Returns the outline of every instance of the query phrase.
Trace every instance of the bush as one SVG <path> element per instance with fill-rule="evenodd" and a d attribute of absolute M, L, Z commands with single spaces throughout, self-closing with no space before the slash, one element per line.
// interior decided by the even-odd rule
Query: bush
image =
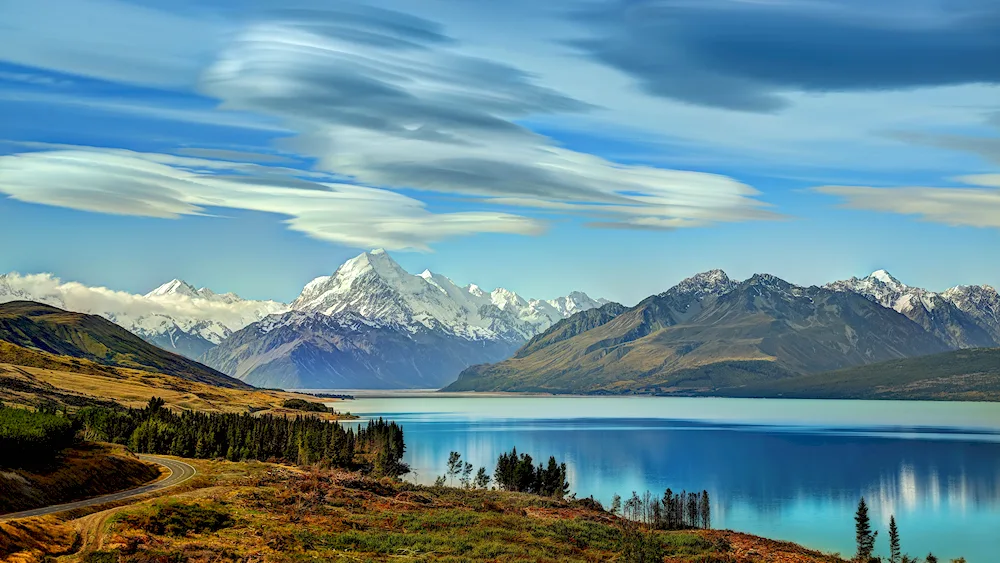
<path fill-rule="evenodd" d="M 644 531 L 632 523 L 622 525 L 621 532 L 621 545 L 619 562 L 628 563 L 659 563 L 663 561 L 666 553 L 658 536 Z"/>
<path fill-rule="evenodd" d="M 0 407 L 0 467 L 24 467 L 51 460 L 54 456 L 73 444 L 75 432 L 71 421 L 65 417 L 20 409 Z"/>
<path fill-rule="evenodd" d="M 321 403 L 313 402 L 301 399 L 288 399 L 283 402 L 282 407 L 289 409 L 310 412 L 320 412 L 325 413 L 331 411 L 328 407 Z"/>
<path fill-rule="evenodd" d="M 221 505 L 207 505 L 172 503 L 155 505 L 151 510 L 138 514 L 123 516 L 122 521 L 131 526 L 152 534 L 174 536 L 182 536 L 192 533 L 211 533 L 231 526 L 235 523 L 232 518 Z"/>

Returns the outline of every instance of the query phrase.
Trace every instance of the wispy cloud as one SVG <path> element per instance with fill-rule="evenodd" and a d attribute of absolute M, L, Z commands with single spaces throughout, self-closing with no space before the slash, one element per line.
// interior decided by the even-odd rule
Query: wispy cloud
<path fill-rule="evenodd" d="M 21 201 L 103 213 L 168 218 L 205 213 L 207 208 L 232 208 L 268 212 L 285 216 L 288 227 L 316 238 L 355 247 L 381 246 L 392 249 L 429 250 L 429 244 L 449 237 L 485 233 L 538 234 L 543 230 L 543 223 L 513 214 L 482 211 L 475 212 L 431 213 L 422 202 L 391 191 L 354 185 L 297 179 L 293 182 L 269 181 L 269 176 L 259 171 L 268 167 L 252 168 L 261 173 L 249 174 L 246 166 L 236 168 L 221 162 L 167 155 L 81 147 L 76 149 L 22 153 L 0 157 L 0 190 Z"/>
<path fill-rule="evenodd" d="M 203 75 L 200 90 L 223 101 L 223 107 L 278 117 L 300 134 L 283 145 L 286 149 L 316 157 L 321 169 L 351 176 L 364 184 L 488 198 L 495 203 L 586 214 L 606 225 L 676 228 L 707 225 L 713 222 L 776 219 L 779 215 L 766 209 L 753 188 L 725 176 L 617 164 L 598 157 L 562 148 L 519 124 L 522 119 L 544 115 L 583 113 L 593 108 L 588 104 L 537 84 L 537 78 L 509 65 L 458 54 L 434 23 L 408 17 L 405 36 L 400 34 L 397 13 L 381 11 L 364 13 L 365 37 L 342 32 L 340 11 L 313 12 L 303 19 L 296 14 L 284 14 L 285 19 L 253 26 L 238 37 Z"/>
<path fill-rule="evenodd" d="M 967 226 L 1000 228 L 1000 174 L 962 176 L 956 180 L 967 187 L 879 187 L 857 186 L 825 186 L 814 188 L 815 192 L 841 197 L 845 208 L 866 210 L 917 216 L 926 221 L 954 226 Z"/>

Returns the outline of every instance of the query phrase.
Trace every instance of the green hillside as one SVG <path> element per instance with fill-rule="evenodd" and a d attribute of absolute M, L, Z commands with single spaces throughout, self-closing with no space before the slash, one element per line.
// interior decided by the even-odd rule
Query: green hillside
<path fill-rule="evenodd" d="M 1000 401 L 1000 347 L 961 350 L 925 356 L 896 360 L 824 373 L 802 376 L 775 381 L 753 383 L 739 388 L 718 390 L 713 395 L 741 397 L 776 397 L 799 398 L 949 400 Z"/>
<path fill-rule="evenodd" d="M 16 301 L 0 304 L 0 339 L 24 348 L 40 350 L 52 354 L 87 359 L 103 365 L 131 368 L 177 376 L 185 379 L 228 388 L 251 388 L 242 382 L 192 360 L 166 351 L 150 344 L 119 326 L 99 316 L 71 312 L 34 302 Z"/>

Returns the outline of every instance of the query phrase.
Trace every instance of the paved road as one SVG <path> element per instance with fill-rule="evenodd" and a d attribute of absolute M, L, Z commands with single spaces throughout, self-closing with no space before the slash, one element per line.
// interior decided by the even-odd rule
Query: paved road
<path fill-rule="evenodd" d="M 0 515 L 0 521 L 21 518 L 53 514 L 80 508 L 129 499 L 138 496 L 178 485 L 197 475 L 197 471 L 193 466 L 177 460 L 150 455 L 140 454 L 140 458 L 145 461 L 158 464 L 167 468 L 171 473 L 167 478 L 133 489 L 69 503 L 51 506 L 19 512 Z"/>

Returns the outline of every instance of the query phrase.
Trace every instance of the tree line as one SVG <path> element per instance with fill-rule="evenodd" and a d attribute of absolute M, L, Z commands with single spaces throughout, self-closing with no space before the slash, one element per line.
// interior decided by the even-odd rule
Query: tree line
<path fill-rule="evenodd" d="M 623 503 L 618 493 L 614 495 L 610 509 L 613 514 L 619 515 L 628 520 L 642 524 L 651 529 L 672 530 L 695 528 L 711 528 L 711 503 L 708 491 L 692 492 L 683 491 L 676 493 L 668 487 L 660 498 L 647 491 L 641 496 L 633 490 L 632 496 Z"/>
<path fill-rule="evenodd" d="M 163 399 L 152 398 L 146 407 L 141 409 L 112 409 L 100 407 L 86 407 L 74 415 L 87 439 L 126 444 L 136 452 L 173 455 L 192 458 L 224 458 L 231 461 L 253 460 L 364 469 L 378 475 L 397 476 L 410 470 L 402 461 L 405 448 L 402 428 L 395 423 L 378 419 L 356 429 L 345 429 L 342 425 L 312 416 L 292 417 L 227 413 L 208 413 L 189 411 L 176 413 L 164 408 Z"/>
<path fill-rule="evenodd" d="M 883 558 L 874 555 L 878 531 L 872 528 L 868 505 L 863 496 L 859 502 L 854 518 L 857 550 L 853 560 L 857 563 L 921 563 L 921 558 L 902 553 L 899 532 L 894 515 L 890 515 L 888 531 L 889 543 L 889 558 Z M 939 563 L 939 559 L 932 553 L 928 553 L 922 563 Z M 950 563 L 966 563 L 965 558 L 952 559 Z"/>
<path fill-rule="evenodd" d="M 75 437 L 75 429 L 71 420 L 63 414 L 58 414 L 54 408 L 47 408 L 31 411 L 24 409 L 0 406 L 0 467 L 16 468 L 32 466 L 50 461 L 59 453 L 73 444 Z"/>
<path fill-rule="evenodd" d="M 410 470 L 402 461 L 405 446 L 402 428 L 394 422 L 373 419 L 366 425 L 348 429 L 339 424 L 308 415 L 292 417 L 227 413 L 173 412 L 166 408 L 163 399 L 153 397 L 145 408 L 84 407 L 72 415 L 46 407 L 34 411 L 0 407 L 0 465 L 25 466 L 35 461 L 47 460 L 79 439 L 123 444 L 137 452 L 193 458 L 224 458 L 231 461 L 256 460 L 357 469 L 382 476 L 399 476 Z"/>

